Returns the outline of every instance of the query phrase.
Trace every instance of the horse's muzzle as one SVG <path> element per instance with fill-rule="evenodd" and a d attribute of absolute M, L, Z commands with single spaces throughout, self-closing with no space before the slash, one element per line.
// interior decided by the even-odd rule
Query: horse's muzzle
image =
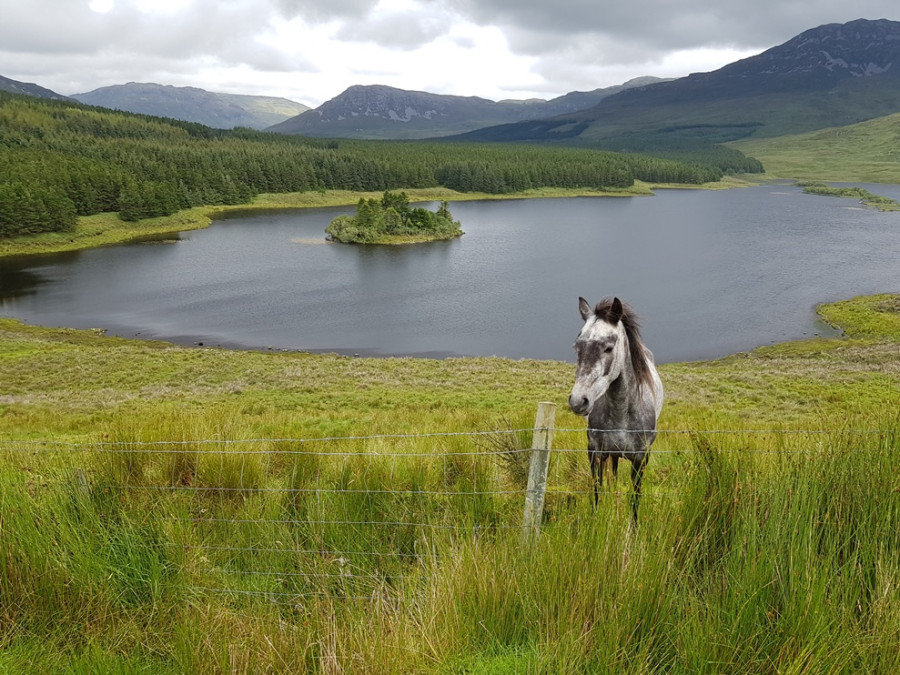
<path fill-rule="evenodd" d="M 580 416 L 586 416 L 590 410 L 590 402 L 588 398 L 583 396 L 575 396 L 573 393 L 568 400 L 569 406 L 573 413 Z"/>

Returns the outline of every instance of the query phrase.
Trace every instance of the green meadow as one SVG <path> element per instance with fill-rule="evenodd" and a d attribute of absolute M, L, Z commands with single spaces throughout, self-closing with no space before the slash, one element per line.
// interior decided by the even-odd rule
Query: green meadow
<path fill-rule="evenodd" d="M 329 355 L 199 349 L 0 321 L 0 672 L 96 673 L 551 673 L 897 672 L 900 662 L 900 296 L 884 295 L 822 306 L 822 317 L 843 329 L 845 335 L 776 345 L 710 362 L 670 364 L 660 368 L 668 397 L 646 476 L 638 528 L 629 528 L 627 469 L 592 510 L 583 425 L 564 405 L 574 370 L 567 363 L 496 359 L 366 359 Z M 536 404 L 544 400 L 558 404 L 543 531 L 530 546 L 522 543 L 523 482 Z"/>
<path fill-rule="evenodd" d="M 727 144 L 763 161 L 767 177 L 823 181 L 884 183 L 900 183 L 900 157 L 897 150 L 900 139 L 900 114 L 893 114 L 849 126 L 829 128 L 807 133 L 773 138 L 749 139 Z"/>

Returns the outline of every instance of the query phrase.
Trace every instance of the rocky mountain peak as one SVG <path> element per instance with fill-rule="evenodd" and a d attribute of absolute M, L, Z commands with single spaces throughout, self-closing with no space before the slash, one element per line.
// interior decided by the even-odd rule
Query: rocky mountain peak
<path fill-rule="evenodd" d="M 403 90 L 383 85 L 353 85 L 338 96 L 328 101 L 315 110 L 322 121 L 338 121 L 358 117 L 367 117 L 380 118 L 397 122 L 407 122 L 417 118 L 428 120 L 441 116 L 452 114 L 454 107 L 477 105 L 491 106 L 495 104 L 490 100 L 473 97 L 438 95 L 425 92 Z"/>
<path fill-rule="evenodd" d="M 858 19 L 845 24 L 827 24 L 803 32 L 790 40 L 759 55 L 741 60 L 718 71 L 732 77 L 765 76 L 802 76 L 823 84 L 850 77 L 869 77 L 889 73 L 900 76 L 900 21 Z"/>

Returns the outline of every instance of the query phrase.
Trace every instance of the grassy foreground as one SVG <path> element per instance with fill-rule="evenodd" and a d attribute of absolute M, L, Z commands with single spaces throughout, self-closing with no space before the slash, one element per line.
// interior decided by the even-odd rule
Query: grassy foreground
<path fill-rule="evenodd" d="M 649 673 L 898 672 L 900 656 L 900 296 L 876 296 L 823 306 L 822 316 L 843 328 L 847 336 L 774 345 L 716 361 L 665 365 L 661 370 L 668 397 L 648 472 L 639 529 L 628 531 L 627 470 L 593 513 L 589 506 L 583 423 L 565 409 L 573 367 L 564 363 L 491 359 L 364 359 L 326 355 L 194 349 L 0 321 L 0 672 L 124 673 L 319 672 L 423 673 L 594 672 Z M 534 547 L 520 544 L 522 453 L 539 399 L 559 404 L 544 529 Z"/>

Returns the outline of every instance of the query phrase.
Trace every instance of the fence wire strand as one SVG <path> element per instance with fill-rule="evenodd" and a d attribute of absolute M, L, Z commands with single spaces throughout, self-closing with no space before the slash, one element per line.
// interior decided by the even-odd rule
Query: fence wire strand
<path fill-rule="evenodd" d="M 412 434 L 384 434 L 318 437 L 286 437 L 234 439 L 219 439 L 211 438 L 183 440 L 128 441 L 83 441 L 79 442 L 29 439 L 0 439 L 0 448 L 25 450 L 31 448 L 52 450 L 61 449 L 104 451 L 119 453 L 149 452 L 163 454 L 184 453 L 186 447 L 199 454 L 286 455 L 343 456 L 346 452 L 340 451 L 286 449 L 278 446 L 286 444 L 328 444 L 346 442 L 401 440 L 413 440 L 467 437 L 471 438 L 509 436 L 533 432 L 534 428 L 520 428 L 459 432 L 436 432 Z M 796 429 L 792 428 L 716 429 L 626 429 L 554 428 L 554 434 L 614 433 L 619 434 L 656 434 L 657 438 L 666 436 L 777 435 L 791 436 L 810 435 L 880 435 L 886 433 L 884 429 Z M 426 452 L 388 452 L 377 450 L 353 451 L 352 456 L 391 457 L 433 457 L 437 449 Z M 499 454 L 496 450 L 473 449 L 468 451 L 440 451 L 441 456 L 487 456 Z M 221 446 L 228 447 L 237 445 L 262 445 L 269 446 L 255 450 L 238 449 L 234 450 L 204 449 L 200 446 Z M 503 452 L 523 453 L 530 452 L 530 447 Z M 570 450 L 553 448 L 553 452 L 565 452 Z"/>
<path fill-rule="evenodd" d="M 535 428 L 479 431 L 290 438 L 62 441 L 0 438 L 0 460 L 18 462 L 25 493 L 57 483 L 92 499 L 98 508 L 122 509 L 130 499 L 139 505 L 141 523 L 156 519 L 160 537 L 153 545 L 168 552 L 192 582 L 187 588 L 198 595 L 217 594 L 290 606 L 307 599 L 374 600 L 413 567 L 439 561 L 444 550 L 458 542 L 520 529 L 529 448 L 523 446 Z M 672 457 L 670 467 L 704 452 L 704 445 L 729 436 L 747 439 L 736 446 L 717 449 L 744 455 L 793 457 L 827 451 L 829 437 L 860 441 L 858 451 L 875 452 L 897 442 L 893 431 L 882 429 L 758 429 L 660 429 L 650 455 Z M 551 475 L 545 492 L 549 509 L 563 508 L 569 499 L 588 505 L 595 494 L 585 460 L 587 428 L 556 428 Z M 641 499 L 657 503 L 682 497 L 670 484 L 677 472 L 668 470 L 647 484 Z M 607 484 L 602 494 L 624 505 L 632 493 Z M 803 437 L 818 439 L 805 447 L 796 444 Z M 863 443 L 873 436 L 889 440 Z M 647 430 L 626 430 L 645 435 Z"/>

